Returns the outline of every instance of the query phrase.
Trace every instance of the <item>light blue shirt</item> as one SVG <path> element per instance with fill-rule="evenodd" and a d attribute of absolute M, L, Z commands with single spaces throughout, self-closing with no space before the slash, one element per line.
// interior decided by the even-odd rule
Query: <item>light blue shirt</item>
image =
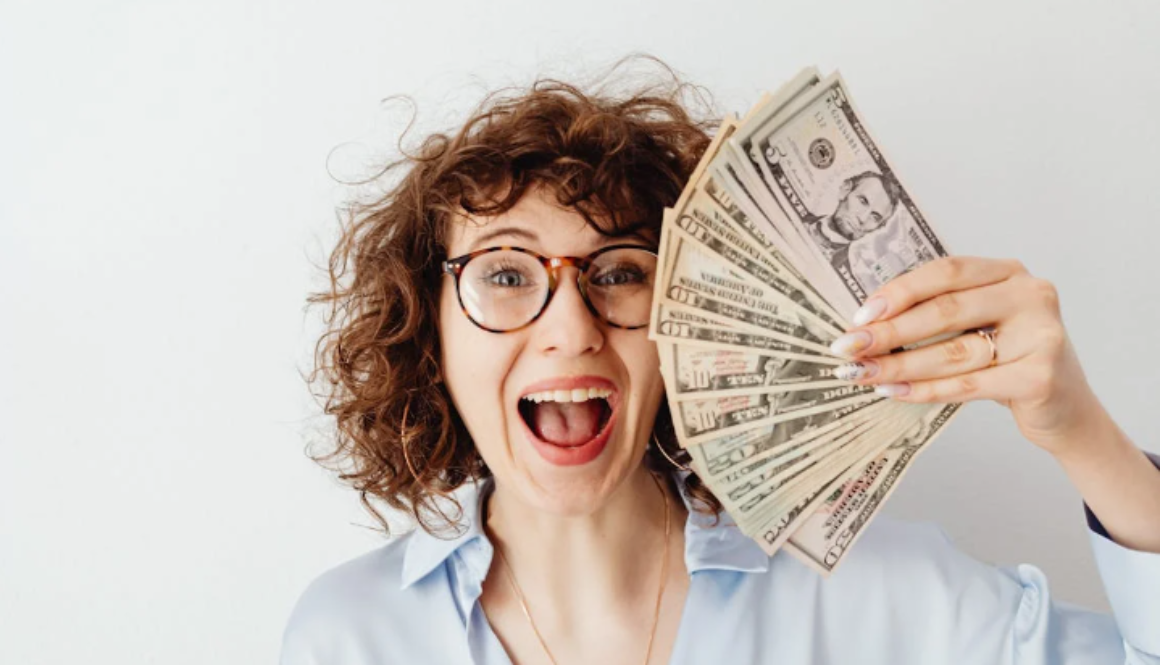
<path fill-rule="evenodd" d="M 956 550 L 944 532 L 935 525 L 905 523 L 878 515 L 832 577 L 826 581 L 785 552 L 769 558 L 724 515 L 719 523 L 691 511 L 685 527 L 685 561 L 691 580 L 670 664 L 750 663 L 864 665 L 1149 663 L 1160 665 L 1160 555 L 1117 546 L 1088 512 L 1095 557 L 1115 618 L 1053 601 L 1044 573 L 1029 564 L 1005 570 L 983 564 Z M 294 610 L 284 634 L 281 665 L 510 664 L 510 660 L 488 624 L 479 600 L 494 550 L 480 524 L 481 494 L 490 490 L 490 481 L 461 488 L 456 495 L 470 521 L 460 536 L 444 540 L 418 529 L 322 575 L 306 589 Z"/>

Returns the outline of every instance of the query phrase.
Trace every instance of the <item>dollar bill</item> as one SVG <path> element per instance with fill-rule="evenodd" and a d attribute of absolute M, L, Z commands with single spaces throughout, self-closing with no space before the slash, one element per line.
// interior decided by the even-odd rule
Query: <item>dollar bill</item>
<path fill-rule="evenodd" d="M 752 282 L 769 286 L 772 290 L 771 296 L 796 311 L 803 321 L 818 337 L 831 338 L 842 333 L 844 329 L 841 323 L 829 313 L 829 307 L 793 276 L 778 255 L 763 252 L 735 229 L 726 213 L 707 195 L 696 192 L 684 210 L 678 212 L 675 217 L 677 228 L 723 262 L 728 264 L 738 275 Z"/>
<path fill-rule="evenodd" d="M 890 426 L 879 423 L 873 427 L 858 427 L 845 432 L 827 443 L 823 449 L 795 459 L 784 459 L 762 473 L 728 488 L 723 488 L 715 493 L 730 510 L 742 531 L 752 537 L 767 532 L 769 524 L 774 523 L 800 503 L 839 476 L 861 457 L 889 445 Z"/>
<path fill-rule="evenodd" d="M 815 415 L 831 410 L 866 401 L 880 399 L 869 386 L 846 385 L 832 388 L 781 393 L 763 393 L 728 397 L 674 401 L 669 405 L 676 410 L 673 415 L 678 437 L 684 445 L 695 445 L 716 436 L 763 425 L 770 425 Z"/>
<path fill-rule="evenodd" d="M 676 227 L 670 233 L 669 242 L 690 243 L 719 262 L 722 268 L 727 267 L 728 273 L 741 282 L 765 291 L 769 302 L 776 305 L 783 318 L 791 318 L 808 331 L 813 338 L 824 341 L 832 341 L 843 332 L 835 323 L 810 304 L 804 291 L 792 287 L 772 274 L 758 262 L 747 258 L 733 246 L 709 232 L 693 214 L 679 216 Z"/>
<path fill-rule="evenodd" d="M 747 121 L 736 128 L 718 152 L 719 157 L 714 161 L 721 165 L 721 172 L 728 175 L 732 186 L 743 191 L 754 203 L 759 215 L 754 219 L 765 226 L 770 237 L 779 240 L 783 253 L 790 257 L 797 268 L 813 282 L 809 264 L 811 254 L 786 218 L 786 213 L 763 171 L 764 166 L 753 146 L 755 135 L 771 132 L 781 125 L 789 112 L 799 106 L 802 98 L 808 96 L 821 82 L 820 72 L 811 67 L 803 70 L 779 90 L 780 95 L 776 95 L 747 116 Z M 715 171 L 710 165 L 709 172 Z"/>
<path fill-rule="evenodd" d="M 724 121 L 691 178 L 674 209 L 678 217 L 688 209 L 690 198 L 702 192 L 724 210 L 735 223 L 738 233 L 748 236 L 756 245 L 765 249 L 769 267 L 776 272 L 785 271 L 783 278 L 797 288 L 814 294 L 816 303 L 830 320 L 842 322 L 836 313 L 794 266 L 794 262 L 801 263 L 802 256 L 785 245 L 772 224 L 759 222 L 762 216 L 759 207 L 749 207 L 745 213 L 715 181 L 713 174 L 721 164 L 729 172 L 727 155 L 733 147 L 730 138 L 739 128 L 749 122 L 748 118 L 759 115 L 764 107 L 759 104 L 740 125 L 732 116 Z M 801 92 L 804 83 L 817 84 L 816 71 L 813 76 L 799 75 L 800 80 L 790 81 L 777 95 L 763 97 L 763 102 L 769 100 L 776 105 L 784 105 L 784 101 Z M 749 197 L 744 195 L 738 201 L 747 201 Z M 734 174 L 745 177 L 749 174 Z"/>
<path fill-rule="evenodd" d="M 731 496 L 736 499 L 748 491 L 774 479 L 779 472 L 773 470 L 785 464 L 808 464 L 812 460 L 833 454 L 844 442 L 847 436 L 863 436 L 869 433 L 868 428 L 878 427 L 897 416 L 897 405 L 888 401 L 873 401 L 853 404 L 810 418 L 795 419 L 784 424 L 772 426 L 776 433 L 770 437 L 775 443 L 786 437 L 779 430 L 791 430 L 790 440 L 770 447 L 763 439 L 759 445 L 730 451 L 727 457 L 719 454 L 715 440 L 706 441 L 692 449 L 694 457 L 703 457 L 714 484 L 714 489 L 726 495 L 738 489 L 742 493 Z M 746 430 L 740 434 L 747 434 L 753 430 Z"/>
<path fill-rule="evenodd" d="M 949 254 L 896 174 L 859 114 L 840 75 L 834 74 L 785 109 L 778 125 L 754 131 L 749 148 L 750 156 L 760 163 L 766 183 L 778 201 L 792 233 L 811 253 L 811 274 L 830 283 L 835 298 L 830 303 L 841 313 L 848 316 L 886 281 L 923 263 Z"/>
<path fill-rule="evenodd" d="M 809 318 L 820 319 L 834 331 L 839 333 L 844 328 L 834 311 L 815 291 L 778 249 L 778 243 L 774 242 L 735 205 L 729 197 L 715 182 L 710 172 L 713 160 L 712 152 L 717 147 L 728 147 L 728 143 L 721 144 L 721 138 L 727 138 L 736 128 L 735 123 L 728 123 L 714 142 L 709 155 L 709 168 L 705 169 L 703 161 L 690 185 L 683 193 L 673 215 L 681 228 L 705 240 L 707 247 L 725 255 L 727 259 L 760 281 L 769 285 L 803 310 Z"/>
<path fill-rule="evenodd" d="M 662 351 L 673 368 L 673 384 L 667 387 L 676 399 L 721 397 L 758 392 L 788 392 L 796 390 L 828 388 L 848 384 L 834 376 L 835 365 L 811 362 L 775 353 L 667 344 Z"/>
<path fill-rule="evenodd" d="M 861 436 L 852 437 L 841 445 L 818 457 L 818 461 L 777 486 L 776 493 L 754 494 L 751 499 L 761 498 L 766 499 L 748 513 L 744 524 L 739 523 L 743 531 L 755 537 L 770 553 L 784 543 L 816 506 L 818 501 L 841 483 L 850 470 L 866 464 L 890 447 L 900 434 L 912 425 L 910 419 L 896 417 L 885 420 Z"/>
<path fill-rule="evenodd" d="M 828 340 L 806 327 L 795 309 L 785 304 L 770 287 L 756 285 L 743 278 L 683 234 L 667 227 L 662 230 L 661 249 L 662 272 L 658 279 L 662 303 L 684 306 L 709 319 L 767 334 L 771 336 L 823 354 L 829 353 Z"/>
<path fill-rule="evenodd" d="M 753 192 L 753 186 L 745 182 L 745 173 L 740 165 L 740 158 L 730 155 L 737 150 L 728 143 L 723 150 L 721 158 L 710 164 L 708 182 L 705 187 L 706 191 L 710 190 L 709 182 L 718 202 L 727 204 L 729 208 L 743 216 L 747 223 L 745 228 L 761 239 L 761 244 L 767 251 L 774 252 L 783 257 L 800 281 L 808 284 L 809 280 L 796 267 L 804 264 L 797 250 L 790 246 L 779 230 L 761 209 Z"/>
<path fill-rule="evenodd" d="M 840 457 L 852 458 L 853 453 L 844 453 L 852 447 L 865 445 L 867 438 L 879 434 L 886 419 L 878 419 L 894 405 L 877 405 L 870 407 L 880 409 L 879 418 L 857 417 L 838 421 L 838 426 L 822 434 L 815 433 L 799 443 L 790 444 L 765 459 L 755 456 L 745 464 L 735 466 L 715 479 L 714 492 L 742 527 L 751 533 L 756 532 L 763 522 L 761 517 L 777 499 L 801 488 L 804 481 L 807 491 L 816 481 L 808 480 Z M 690 450 L 707 472 L 711 472 L 714 459 L 707 443 Z"/>
<path fill-rule="evenodd" d="M 925 450 L 952 419 L 960 412 L 961 404 L 949 404 L 929 407 L 921 420 L 917 421 L 882 454 L 862 467 L 827 495 L 794 532 L 789 541 L 795 555 L 809 565 L 825 575 L 832 573 L 892 492 L 920 453 Z"/>
<path fill-rule="evenodd" d="M 781 279 L 810 294 L 810 302 L 842 329 L 848 327 L 845 321 L 833 308 L 826 299 L 795 266 L 793 257 L 784 246 L 774 241 L 753 221 L 754 213 L 749 212 L 722 182 L 717 169 L 711 165 L 710 171 L 697 183 L 697 191 L 703 192 L 729 220 L 732 226 L 745 241 L 735 243 L 744 251 L 753 253 L 755 248 L 767 257 L 766 265 L 776 272 L 785 270 L 780 275 Z M 730 179 L 731 169 L 726 165 L 724 171 L 726 180 Z M 741 200 L 748 199 L 743 190 Z"/>
<path fill-rule="evenodd" d="M 730 349 L 745 351 L 767 352 L 785 358 L 820 364 L 838 365 L 843 363 L 843 359 L 822 355 L 814 348 L 808 349 L 780 338 L 748 330 L 741 330 L 705 317 L 691 309 L 665 302 L 654 303 L 652 323 L 650 327 L 650 338 L 660 342 L 676 343 L 685 346 Z"/>
<path fill-rule="evenodd" d="M 713 438 L 689 449 L 692 459 L 702 467 L 704 479 L 716 488 L 729 488 L 780 462 L 793 460 L 818 451 L 849 432 L 882 419 L 893 405 L 883 402 L 866 402 L 821 414 L 814 418 L 803 418 L 776 425 L 767 425 Z"/>

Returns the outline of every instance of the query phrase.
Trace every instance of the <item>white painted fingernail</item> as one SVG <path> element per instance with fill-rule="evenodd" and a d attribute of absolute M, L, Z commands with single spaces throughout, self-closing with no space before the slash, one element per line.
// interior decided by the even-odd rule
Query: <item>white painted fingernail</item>
<path fill-rule="evenodd" d="M 881 396 L 888 397 L 898 397 L 908 395 L 912 387 L 907 383 L 895 383 L 893 384 L 884 384 L 880 385 L 875 388 L 875 393 Z"/>
<path fill-rule="evenodd" d="M 872 342 L 872 337 L 870 333 L 866 331 L 856 331 L 856 332 L 844 334 L 833 342 L 830 347 L 831 352 L 835 355 L 847 357 L 851 357 L 861 351 L 871 346 Z"/>
<path fill-rule="evenodd" d="M 873 297 L 865 303 L 854 313 L 852 321 L 855 326 L 863 326 L 870 322 L 875 320 L 883 314 L 887 308 L 887 304 L 884 298 L 880 297 Z"/>
<path fill-rule="evenodd" d="M 834 376 L 840 380 L 850 381 L 854 381 L 866 378 L 871 378 L 877 375 L 879 367 L 877 363 L 873 361 L 865 361 L 842 364 L 834 369 Z"/>

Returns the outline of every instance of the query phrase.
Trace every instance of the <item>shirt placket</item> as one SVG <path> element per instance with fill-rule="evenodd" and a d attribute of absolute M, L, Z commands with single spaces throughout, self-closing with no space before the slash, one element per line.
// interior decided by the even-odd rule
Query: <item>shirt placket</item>
<path fill-rule="evenodd" d="M 451 559 L 456 570 L 454 594 L 461 614 L 465 621 L 465 635 L 474 665 L 511 665 L 510 659 L 488 622 L 481 603 L 482 585 L 487 575 L 494 552 L 493 547 L 486 538 L 476 537 L 461 547 Z"/>

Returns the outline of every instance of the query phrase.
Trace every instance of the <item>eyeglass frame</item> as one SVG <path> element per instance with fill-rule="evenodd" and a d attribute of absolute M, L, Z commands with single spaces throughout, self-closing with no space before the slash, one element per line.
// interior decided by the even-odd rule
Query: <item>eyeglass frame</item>
<path fill-rule="evenodd" d="M 499 334 L 519 331 L 535 322 L 546 310 L 555 294 L 558 285 L 557 272 L 560 268 L 572 266 L 578 268 L 577 285 L 582 299 L 590 313 L 603 323 L 619 329 L 634 330 L 648 327 L 648 322 L 635 326 L 625 326 L 609 321 L 597 311 L 588 296 L 588 285 L 585 276 L 597 257 L 607 252 L 620 249 L 632 249 L 644 251 L 651 254 L 659 259 L 658 252 L 650 247 L 636 244 L 623 243 L 606 246 L 591 253 L 584 257 L 564 256 L 554 257 L 545 257 L 532 250 L 516 246 L 498 246 L 480 249 L 457 257 L 444 260 L 441 265 L 441 273 L 454 276 L 457 300 L 466 318 L 477 327 L 488 332 Z M 465 266 L 476 257 L 499 251 L 513 251 L 528 255 L 538 260 L 548 274 L 548 289 L 545 299 L 537 313 L 525 323 L 515 328 L 503 330 L 490 328 L 476 321 L 469 313 L 463 301 L 460 286 L 460 277 Z"/>

